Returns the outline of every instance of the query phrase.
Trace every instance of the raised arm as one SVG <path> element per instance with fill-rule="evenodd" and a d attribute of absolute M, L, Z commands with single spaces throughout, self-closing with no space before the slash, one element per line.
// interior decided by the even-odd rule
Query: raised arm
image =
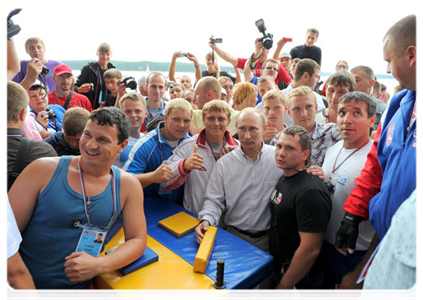
<path fill-rule="evenodd" d="M 179 57 L 181 52 L 179 51 L 177 51 L 173 53 L 171 62 L 169 68 L 169 80 L 172 81 L 176 82 L 176 76 L 175 78 L 176 68 L 176 61 L 178 57 Z"/>
<path fill-rule="evenodd" d="M 13 40 L 7 40 L 7 80 L 12 80 L 15 75 L 20 71 L 20 63 L 15 47 Z"/>
<path fill-rule="evenodd" d="M 284 37 L 278 41 L 277 44 L 277 48 L 276 48 L 274 53 L 273 55 L 273 59 L 278 60 L 280 53 L 283 48 L 287 42 L 287 39 Z"/>
<path fill-rule="evenodd" d="M 233 66 L 237 66 L 238 64 L 238 58 L 221 49 L 216 43 L 212 43 L 212 40 L 213 36 L 211 36 L 209 40 L 209 45 L 215 52 L 218 56 L 227 62 L 233 65 Z"/>
<path fill-rule="evenodd" d="M 191 53 L 187 53 L 187 56 L 188 60 L 192 61 L 194 65 L 195 69 L 195 75 L 196 79 L 194 85 L 192 86 L 196 86 L 197 82 L 202 78 L 202 74 L 201 70 L 200 65 L 196 56 Z"/>
<path fill-rule="evenodd" d="M 253 53 L 249 59 L 245 64 L 244 69 L 244 81 L 246 82 L 250 82 L 254 79 L 253 71 L 256 67 L 256 62 L 259 58 L 264 48 L 263 43 L 258 40 L 260 39 L 256 39 L 255 42 L 255 49 Z"/>

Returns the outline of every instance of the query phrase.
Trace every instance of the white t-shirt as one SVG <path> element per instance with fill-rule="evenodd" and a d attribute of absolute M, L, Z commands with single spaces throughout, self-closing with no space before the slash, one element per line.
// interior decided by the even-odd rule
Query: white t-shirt
<path fill-rule="evenodd" d="M 346 158 L 357 149 L 344 149 L 342 140 L 328 149 L 325 156 L 324 162 L 322 166 L 325 176 L 325 182 L 331 192 L 332 200 L 332 210 L 330 220 L 325 238 L 330 244 L 335 245 L 336 234 L 340 226 L 345 213 L 343 207 L 346 199 L 355 187 L 355 180 L 361 173 L 366 161 L 368 153 L 372 146 L 373 141 L 371 138 L 368 143 L 359 150 L 346 159 Z M 359 234 L 356 245 L 356 250 L 367 250 L 375 232 L 370 221 L 362 221 L 359 226 Z M 334 173 L 333 170 L 334 168 L 337 168 Z"/>
<path fill-rule="evenodd" d="M 19 249 L 19 246 L 22 240 L 20 232 L 17 226 L 17 224 L 12 210 L 8 198 L 7 200 L 7 259 L 8 259 L 17 253 Z"/>
<path fill-rule="evenodd" d="M 122 169 L 130 152 L 132 149 L 132 148 L 136 143 L 139 139 L 137 139 L 131 136 L 129 136 L 128 140 L 128 144 L 126 147 L 123 152 L 118 154 L 114 163 L 112 164 Z M 143 136 L 142 132 L 140 138 Z"/>

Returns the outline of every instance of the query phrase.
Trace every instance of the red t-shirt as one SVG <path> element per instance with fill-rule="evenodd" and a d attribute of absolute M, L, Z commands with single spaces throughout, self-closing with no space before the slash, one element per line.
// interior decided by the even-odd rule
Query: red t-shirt
<path fill-rule="evenodd" d="M 275 80 L 275 84 L 277 85 L 280 79 L 284 83 L 288 84 L 292 79 L 288 73 L 286 71 L 280 64 L 279 66 L 279 70 L 278 75 Z M 262 63 L 258 61 L 255 63 L 257 64 L 256 68 L 253 72 L 253 73 L 256 77 L 260 77 L 261 76 L 262 68 Z M 242 69 L 244 69 L 245 63 L 249 60 L 246 58 L 238 58 L 238 63 L 237 68 Z"/>
<path fill-rule="evenodd" d="M 67 109 L 71 108 L 72 107 L 81 107 L 86 109 L 90 112 L 92 112 L 92 108 L 90 100 L 85 96 L 76 92 L 73 92 L 73 94 Z M 63 107 L 66 101 L 67 97 L 59 97 L 58 96 L 59 100 L 58 102 L 56 95 L 54 91 L 53 91 L 48 94 L 49 104 L 57 104 Z"/>

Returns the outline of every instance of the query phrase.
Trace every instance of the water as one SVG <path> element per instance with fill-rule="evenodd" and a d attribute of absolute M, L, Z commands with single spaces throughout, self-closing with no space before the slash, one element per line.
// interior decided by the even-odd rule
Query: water
<path fill-rule="evenodd" d="M 388 91 L 392 98 L 394 87 L 399 84 L 398 83 L 396 79 L 392 77 L 393 78 L 389 78 L 386 74 L 376 74 L 376 77 L 380 79 L 377 80 L 387 86 Z M 146 76 L 148 73 L 144 71 L 121 71 L 124 77 L 129 76 L 130 76 L 134 77 L 137 82 L 142 76 Z M 177 80 L 183 75 L 186 75 L 190 77 L 192 82 L 194 83 L 195 81 L 195 73 L 193 72 L 177 72 L 176 71 L 175 76 Z M 330 74 L 328 73 L 322 72 L 321 80 L 326 81 Z M 73 70 L 73 75 L 76 77 L 80 74 L 80 70 Z M 168 72 L 162 72 L 163 73 L 168 79 Z M 229 73 L 234 76 L 236 75 L 231 73 Z"/>

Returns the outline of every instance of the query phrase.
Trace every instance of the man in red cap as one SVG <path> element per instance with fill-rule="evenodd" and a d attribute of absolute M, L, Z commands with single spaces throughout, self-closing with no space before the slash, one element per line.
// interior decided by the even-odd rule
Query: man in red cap
<path fill-rule="evenodd" d="M 63 64 L 55 67 L 52 78 L 56 86 L 55 90 L 48 94 L 49 104 L 58 104 L 66 110 L 72 107 L 81 107 L 86 109 L 91 112 L 92 108 L 91 103 L 87 97 L 83 95 L 73 91 L 73 86 L 75 82 L 75 79 L 69 66 Z"/>

